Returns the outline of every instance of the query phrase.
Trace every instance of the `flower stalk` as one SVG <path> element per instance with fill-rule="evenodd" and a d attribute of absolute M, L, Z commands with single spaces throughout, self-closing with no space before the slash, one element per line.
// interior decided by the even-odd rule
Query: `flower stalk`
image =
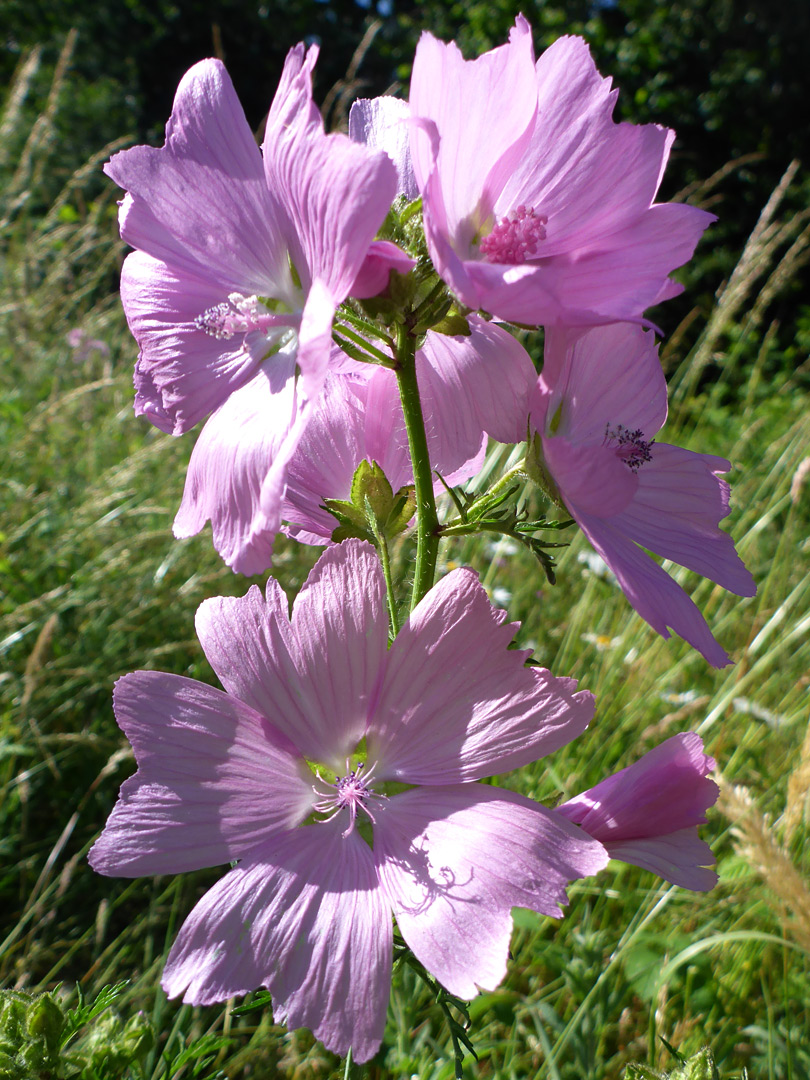
<path fill-rule="evenodd" d="M 406 326 L 400 325 L 397 329 L 396 352 L 396 374 L 412 463 L 416 500 L 416 528 L 417 550 L 411 601 L 411 611 L 430 590 L 434 583 L 439 541 L 439 525 L 424 420 L 417 379 L 415 362 L 417 341 Z"/>

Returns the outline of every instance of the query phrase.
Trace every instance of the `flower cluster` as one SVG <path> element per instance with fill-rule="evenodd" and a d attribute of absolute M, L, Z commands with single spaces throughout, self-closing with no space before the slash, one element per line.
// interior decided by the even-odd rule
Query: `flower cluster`
<path fill-rule="evenodd" d="M 647 309 L 682 290 L 669 274 L 688 260 L 712 216 L 690 205 L 654 202 L 675 133 L 657 126 L 613 122 L 615 95 L 580 38 L 562 37 L 535 61 L 529 24 L 520 16 L 507 44 L 471 61 L 425 32 L 417 48 L 408 102 L 388 97 L 354 103 L 348 134 L 327 134 L 311 97 L 316 48 L 290 50 L 259 149 L 222 63 L 207 59 L 188 71 L 178 89 L 163 148 L 140 146 L 115 155 L 105 170 L 124 190 L 121 236 L 135 249 L 124 264 L 120 294 L 140 352 L 135 371 L 135 411 L 175 436 L 206 420 L 191 458 L 174 534 L 189 537 L 211 520 L 215 547 L 236 572 L 267 571 L 278 531 L 326 548 L 291 608 L 275 580 L 239 599 L 208 599 L 196 617 L 199 641 L 226 692 L 159 671 L 128 674 L 115 687 L 114 710 L 139 762 L 89 859 L 101 874 L 158 874 L 231 863 L 231 869 L 192 911 L 169 955 L 162 983 L 169 994 L 200 1005 L 267 986 L 277 1021 L 308 1026 L 330 1049 L 368 1061 L 382 1042 L 393 955 L 392 915 L 412 955 L 451 993 L 464 999 L 504 978 L 514 905 L 560 916 L 567 884 L 620 858 L 696 891 L 712 887 L 711 852 L 696 832 L 718 791 L 706 774 L 715 766 L 696 734 L 677 735 L 593 788 L 553 809 L 481 780 L 532 763 L 582 734 L 593 716 L 594 700 L 572 680 L 531 665 L 471 569 L 456 569 L 433 584 L 439 538 L 487 527 L 541 548 L 507 505 L 507 477 L 476 499 L 452 492 L 459 518 L 440 523 L 434 493 L 479 474 L 488 440 L 527 446 L 519 477 L 535 483 L 577 523 L 639 614 L 664 638 L 673 630 L 718 668 L 731 661 L 693 602 L 648 551 L 750 597 L 755 585 L 719 523 L 729 512 L 728 461 L 659 442 L 668 396 Z M 401 623 L 388 546 L 416 520 L 417 551 L 411 608 Z M 514 329 L 545 330 L 541 374 Z"/>

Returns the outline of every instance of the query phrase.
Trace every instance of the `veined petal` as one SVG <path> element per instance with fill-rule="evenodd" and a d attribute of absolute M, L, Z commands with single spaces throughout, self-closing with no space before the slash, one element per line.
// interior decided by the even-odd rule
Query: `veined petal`
<path fill-rule="evenodd" d="M 139 146 L 117 153 L 105 167 L 106 174 L 129 193 L 121 220 L 122 237 L 129 244 L 171 265 L 176 272 L 194 274 L 222 286 L 224 296 L 234 290 L 248 294 L 269 295 L 268 283 L 289 281 L 285 247 L 281 237 L 277 211 L 266 185 L 261 157 L 226 69 L 219 60 L 207 59 L 193 66 L 179 83 L 163 148 Z"/>
<path fill-rule="evenodd" d="M 134 748 L 139 771 L 123 784 L 118 802 L 88 857 L 93 868 L 100 873 L 130 877 L 181 872 L 221 864 L 242 856 L 255 845 L 304 821 L 315 799 L 309 771 L 292 743 L 254 710 L 237 699 L 194 680 L 160 672 L 139 671 L 117 681 L 113 700 L 116 718 Z"/>
<path fill-rule="evenodd" d="M 439 581 L 416 608 L 390 648 L 385 678 L 367 733 L 368 760 L 377 762 L 376 776 L 414 784 L 442 785 L 471 780 L 520 767 L 566 744 L 585 729 L 593 714 L 593 697 L 587 692 L 577 692 L 574 679 L 555 678 L 546 670 L 524 666 L 525 652 L 509 649 L 516 624 L 505 624 L 506 613 L 492 607 L 474 571 L 458 568 Z"/>
<path fill-rule="evenodd" d="M 428 332 L 423 348 L 427 363 L 423 375 L 418 371 L 420 382 L 436 385 L 432 392 L 435 403 L 429 411 L 437 435 L 445 439 L 449 447 L 458 447 L 466 437 L 464 445 L 467 449 L 480 440 L 481 430 L 500 442 L 521 442 L 526 438 L 529 403 L 536 381 L 534 365 L 524 347 L 504 328 L 473 315 L 468 317 L 470 336 L 450 336 Z M 445 408 L 440 417 L 435 415 L 439 407 L 452 404 L 452 410 Z"/>
<path fill-rule="evenodd" d="M 565 887 L 570 880 L 598 872 L 608 861 L 604 847 L 551 811 L 516 794 L 484 785 L 462 785 L 447 787 L 416 788 L 388 799 L 375 813 L 374 854 L 384 886 L 394 910 L 401 933 L 420 961 L 451 993 L 468 1000 L 481 989 L 494 990 L 505 974 L 512 925 L 511 909 L 519 905 L 553 917 L 562 915 L 561 905 L 567 902 Z"/>
<path fill-rule="evenodd" d="M 291 625 L 284 594 L 273 578 L 268 581 L 266 599 L 254 585 L 243 598 L 213 598 L 202 603 L 197 614 L 197 632 L 205 654 L 226 690 L 271 719 L 275 727 L 286 734 L 305 757 L 342 769 L 363 734 L 387 648 L 387 622 L 382 571 L 372 547 L 359 541 L 348 541 L 325 552 L 296 598 Z"/>
<path fill-rule="evenodd" d="M 717 883 L 717 873 L 709 867 L 714 864 L 715 858 L 708 844 L 699 838 L 695 828 L 687 828 L 654 838 L 607 843 L 606 847 L 611 858 L 641 867 L 674 884 L 695 891 L 710 891 Z"/>
<path fill-rule="evenodd" d="M 677 885 L 699 891 L 709 890 L 716 883 L 717 875 L 705 867 L 715 862 L 710 847 L 698 837 L 697 826 L 705 822 L 705 811 L 716 802 L 719 788 L 706 774 L 715 768 L 715 761 L 704 753 L 701 738 L 694 733 L 683 733 L 666 740 L 631 765 L 608 777 L 595 786 L 556 808 L 555 812 L 575 823 L 604 844 L 611 858 L 640 866 Z"/>
<path fill-rule="evenodd" d="M 410 108 L 407 101 L 388 95 L 375 98 L 355 100 L 351 108 L 349 118 L 349 136 L 354 141 L 386 152 L 396 167 L 398 180 L 397 195 L 403 195 L 410 202 L 419 195 L 410 154 Z"/>
<path fill-rule="evenodd" d="M 263 528 L 274 535 L 281 529 L 282 509 L 290 464 L 296 454 L 301 440 L 309 425 L 321 396 L 332 354 L 331 328 L 336 304 L 323 283 L 316 280 L 310 289 L 303 315 L 298 340 L 296 360 L 301 373 L 296 385 L 294 415 L 275 451 L 273 458 L 262 482 L 259 499 Z"/>
<path fill-rule="evenodd" d="M 628 600 L 637 612 L 664 638 L 669 638 L 669 627 L 700 652 L 712 666 L 722 667 L 732 662 L 730 658 L 713 637 L 704 618 L 696 606 L 679 585 L 645 552 L 623 534 L 613 521 L 577 512 L 575 517 L 594 548 L 615 574 Z"/>
<path fill-rule="evenodd" d="M 663 298 L 661 291 L 667 284 L 669 274 L 690 260 L 703 231 L 715 220 L 715 216 L 687 204 L 666 203 L 653 205 L 633 223 L 624 226 L 598 245 L 581 247 L 577 250 L 551 257 L 536 264 L 538 274 L 554 277 L 554 290 L 560 301 L 559 311 L 545 321 L 553 323 L 570 322 L 575 325 L 589 325 L 620 320 L 638 320 L 642 312 Z M 528 299 L 518 305 L 521 312 L 527 315 Z"/>
<path fill-rule="evenodd" d="M 206 894 L 187 918 L 169 955 L 161 984 L 171 998 L 182 994 L 186 1003 L 209 1004 L 265 986 L 272 993 L 274 1019 L 291 1029 L 306 1025 L 329 1050 L 344 1056 L 351 1046 L 355 1060 L 362 1063 L 374 1055 L 382 1041 L 390 989 L 392 941 L 390 910 L 380 886 L 371 851 L 356 832 L 344 838 L 335 822 L 299 828 L 259 847 Z"/>
<path fill-rule="evenodd" d="M 729 513 L 729 486 L 718 474 L 730 470 L 730 463 L 717 457 L 695 453 L 679 447 L 656 442 L 652 459 L 638 471 L 638 489 L 633 500 L 613 523 L 616 528 L 645 548 L 705 576 L 740 596 L 754 596 L 757 584 L 735 551 L 733 538 L 719 528 L 717 523 Z"/>
<path fill-rule="evenodd" d="M 368 379 L 330 373 L 327 377 L 321 398 L 290 462 L 281 516 L 289 523 L 285 531 L 303 543 L 322 544 L 328 542 L 338 523 L 334 516 L 324 509 L 322 504 L 326 498 L 348 499 L 350 495 L 353 474 L 365 451 L 363 436 L 366 422 L 365 397 Z M 366 365 L 367 373 L 371 374 L 370 366 Z"/>
<path fill-rule="evenodd" d="M 545 257 L 586 244 L 592 246 L 634 220 L 653 204 L 675 134 L 657 125 L 616 124 L 611 117 L 619 91 L 611 90 L 611 79 L 600 76 L 586 42 L 580 37 L 561 37 L 545 50 L 537 60 L 538 114 L 530 144 L 503 191 L 496 214 L 520 204 L 535 207 L 549 218 L 541 254 Z"/>
<path fill-rule="evenodd" d="M 616 95 L 596 69 L 584 40 L 562 37 L 541 56 L 533 73 L 536 105 L 528 136 L 519 132 L 524 113 L 518 45 L 529 46 L 528 25 L 520 18 L 509 44 L 466 64 L 453 47 L 444 47 L 426 34 L 418 46 L 411 91 L 412 132 L 411 143 L 429 250 L 438 272 L 466 305 L 519 324 L 590 326 L 623 320 L 640 322 L 646 309 L 679 290 L 668 274 L 688 260 L 712 216 L 693 206 L 653 203 L 675 134 L 655 125 L 615 124 L 611 118 Z M 514 53 L 512 99 L 502 99 L 500 82 L 483 78 L 499 72 L 499 62 Z"/>
<path fill-rule="evenodd" d="M 345 299 L 359 273 L 370 246 L 391 205 L 396 191 L 396 168 L 384 151 L 373 151 L 338 133 L 326 135 L 312 103 L 310 52 L 304 60 L 302 46 L 288 54 L 285 70 L 269 117 L 263 149 L 265 171 L 269 190 L 282 193 L 286 241 L 292 262 L 306 292 L 314 280 L 320 280 L 338 304 Z"/>
<path fill-rule="evenodd" d="M 554 433 L 578 443 L 602 443 L 608 429 L 617 429 L 620 425 L 630 430 L 640 429 L 647 440 L 652 439 L 665 421 L 667 413 L 667 389 L 653 332 L 631 323 L 617 323 L 583 331 L 565 327 L 549 328 L 546 333 L 541 384 L 550 394 L 547 416 L 556 418 Z"/>
<path fill-rule="evenodd" d="M 492 213 L 498 195 L 519 160 L 530 138 L 537 107 L 537 91 L 530 30 L 524 18 L 519 17 L 508 44 L 492 50 L 473 61 L 465 61 L 454 42 L 446 44 L 423 32 L 416 50 L 409 94 L 410 113 L 417 121 L 434 123 L 440 137 L 436 159 L 424 126 L 414 125 L 411 136 L 411 148 L 417 184 L 424 195 L 434 169 L 438 185 L 425 205 L 426 214 L 434 214 L 434 201 L 458 252 L 468 250 L 476 233 Z"/>
<path fill-rule="evenodd" d="M 595 786 L 556 808 L 561 813 L 604 843 L 652 838 L 705 822 L 706 810 L 716 802 L 720 791 L 708 775 L 715 767 L 715 761 L 704 753 L 702 740 L 696 733 L 679 733 L 655 747 L 632 764 L 607 777 Z"/>
<path fill-rule="evenodd" d="M 365 734 L 368 714 L 373 705 L 387 656 L 388 624 L 383 573 L 377 554 L 369 544 L 355 540 L 349 540 L 326 551 L 318 561 L 293 602 L 292 627 L 298 643 L 298 666 L 306 685 L 308 714 L 313 728 L 319 728 L 319 759 L 341 768 L 357 741 Z"/>
<path fill-rule="evenodd" d="M 585 513 L 600 518 L 612 518 L 624 510 L 634 498 L 639 482 L 637 475 L 618 457 L 613 449 L 606 445 L 578 445 L 563 437 L 543 438 L 543 451 L 546 463 L 563 496 L 565 502 L 572 514 Z"/>
<path fill-rule="evenodd" d="M 194 426 L 251 377 L 270 347 L 268 336 L 260 331 L 239 334 L 228 340 L 220 340 L 208 334 L 194 321 L 225 300 L 221 290 L 208 280 L 177 270 L 137 250 L 126 257 L 121 276 L 121 296 L 130 329 L 139 344 L 140 352 L 135 371 L 136 400 L 134 410 L 168 433 L 181 434 Z"/>
<path fill-rule="evenodd" d="M 261 573 L 270 566 L 276 529 L 267 519 L 261 508 L 260 495 L 266 476 L 280 453 L 296 415 L 295 355 L 294 346 L 269 359 L 250 382 L 232 394 L 209 419 L 196 443 L 189 465 L 182 502 L 174 522 L 174 534 L 179 538 L 193 535 L 200 531 L 208 519 L 212 522 L 214 546 L 228 565 L 238 572 L 246 574 Z"/>

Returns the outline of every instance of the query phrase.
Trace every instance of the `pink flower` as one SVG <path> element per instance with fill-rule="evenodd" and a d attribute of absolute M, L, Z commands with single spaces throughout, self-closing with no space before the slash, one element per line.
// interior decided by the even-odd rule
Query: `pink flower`
<path fill-rule="evenodd" d="M 262 511 L 269 527 L 276 525 L 286 465 L 321 389 L 329 361 L 333 315 L 359 276 L 366 294 L 374 287 L 365 265 L 369 248 L 396 190 L 396 171 L 385 154 L 364 148 L 339 135 L 326 135 L 311 96 L 311 75 L 318 49 L 298 46 L 290 52 L 268 117 L 263 154 L 256 145 L 226 70 L 216 59 L 195 64 L 179 84 L 163 148 L 140 146 L 115 155 L 104 169 L 127 192 L 120 213 L 121 236 L 137 250 L 125 260 L 120 288 L 128 322 L 141 350 L 135 371 L 136 411 L 167 432 L 182 434 L 213 410 L 227 406 L 230 394 L 241 389 L 272 400 L 267 468 L 260 485 Z M 377 251 L 377 262 L 394 259 L 392 251 Z"/>
<path fill-rule="evenodd" d="M 458 483 L 475 475 L 481 468 L 487 434 L 505 443 L 525 440 L 527 418 L 536 380 L 535 368 L 523 347 L 503 328 L 471 315 L 469 336 L 449 336 L 429 331 L 416 361 L 431 464 L 447 483 Z M 354 471 L 363 459 L 379 463 L 394 490 L 414 482 L 405 427 L 394 372 L 359 364 L 355 379 L 340 375 L 330 376 L 322 400 L 290 464 L 282 516 L 291 524 L 287 531 L 301 542 L 322 543 L 328 541 L 338 522 L 323 507 L 324 499 L 349 499 Z M 437 479 L 436 492 L 444 489 Z"/>
<path fill-rule="evenodd" d="M 568 742 L 585 729 L 593 713 L 592 697 L 570 680 L 524 664 L 525 652 L 508 649 L 516 628 L 490 605 L 475 573 L 460 568 L 441 580 L 416 609 L 389 650 L 382 570 L 371 546 L 351 540 L 324 553 L 288 613 L 287 598 L 272 579 L 265 598 L 254 585 L 244 598 L 206 600 L 196 618 L 201 643 L 226 693 L 183 677 L 151 671 L 127 675 L 115 685 L 116 718 L 133 745 L 138 763 L 89 858 L 100 873 L 130 876 L 176 872 L 239 861 L 194 907 L 170 953 L 162 981 L 167 993 L 201 1005 L 268 986 L 277 1022 L 310 1027 L 329 1049 L 366 1061 L 378 1050 L 384 1030 L 392 960 L 392 910 L 412 951 L 451 993 L 467 998 L 497 985 L 505 973 L 514 905 L 558 916 L 568 881 L 597 871 L 608 862 L 604 847 L 559 814 L 515 793 L 473 781 L 525 765 Z"/>
<path fill-rule="evenodd" d="M 545 362 L 532 421 L 542 440 L 543 466 L 567 509 L 612 571 L 633 607 L 660 635 L 669 637 L 669 627 L 700 651 L 709 663 L 719 668 L 731 662 L 712 635 L 696 605 L 644 548 L 707 577 L 740 596 L 752 596 L 757 586 L 737 555 L 731 538 L 717 524 L 729 513 L 729 485 L 718 476 L 731 468 L 729 461 L 658 442 L 654 438 L 667 417 L 667 393 L 652 333 L 632 324 L 617 324 L 584 331 L 553 329 L 546 334 Z"/>
<path fill-rule="evenodd" d="M 705 822 L 705 811 L 717 801 L 720 789 L 706 775 L 715 768 L 715 761 L 704 753 L 701 738 L 693 733 L 675 735 L 658 746 L 632 765 L 610 776 L 592 788 L 556 808 L 558 812 L 603 843 L 612 858 L 642 867 L 675 884 L 697 891 L 707 891 L 716 884 L 717 874 L 705 866 L 715 862 L 709 845 L 698 837 L 697 826 Z"/>
<path fill-rule="evenodd" d="M 615 124 L 612 117 L 616 93 L 597 71 L 584 40 L 564 36 L 544 52 L 535 66 L 529 24 L 519 15 L 508 44 L 467 62 L 455 44 L 445 44 L 424 32 L 417 47 L 410 89 L 412 124 L 411 147 L 416 182 L 424 200 L 424 219 L 429 248 L 436 269 L 466 305 L 518 323 L 586 325 L 639 318 L 647 307 L 682 291 L 667 275 L 690 258 L 698 239 L 714 216 L 688 205 L 653 204 L 675 133 L 654 125 Z"/>
<path fill-rule="evenodd" d="M 270 565 L 276 528 L 268 523 L 262 504 L 262 491 L 285 420 L 294 407 L 295 382 L 288 382 L 281 393 L 273 393 L 270 383 L 254 381 L 234 392 L 208 421 L 192 453 L 182 502 L 174 523 L 176 537 L 195 535 L 211 519 L 215 548 L 235 571 L 247 574 L 263 572 Z M 305 543 L 324 543 L 338 524 L 321 506 L 325 498 L 348 498 L 353 472 L 363 457 L 377 460 L 396 489 L 413 480 L 395 377 L 389 370 L 353 362 L 333 346 L 328 377 L 321 396 L 308 417 L 308 426 L 289 461 L 282 515 L 293 525 L 292 534 Z M 504 329 L 473 317 L 469 337 L 451 337 L 429 332 L 417 359 L 432 465 L 452 480 L 477 472 L 484 431 L 503 442 L 523 440 L 536 376 L 531 360 L 520 344 Z"/>

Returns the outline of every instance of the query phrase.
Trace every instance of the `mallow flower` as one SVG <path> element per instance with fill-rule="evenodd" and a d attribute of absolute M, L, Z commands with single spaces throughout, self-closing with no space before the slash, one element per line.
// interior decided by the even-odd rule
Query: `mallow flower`
<path fill-rule="evenodd" d="M 548 491 L 567 509 L 615 576 L 634 609 L 664 638 L 672 629 L 699 651 L 712 666 L 721 667 L 732 662 L 712 635 L 704 618 L 688 595 L 644 549 L 677 563 L 742 596 L 753 596 L 757 586 L 735 551 L 732 538 L 718 527 L 729 511 L 729 485 L 720 476 L 732 467 L 727 460 L 656 441 L 655 437 L 667 416 L 667 390 L 653 333 L 634 324 L 622 323 L 584 330 L 553 328 L 546 332 L 544 364 L 532 417 L 534 459 Z"/>
<path fill-rule="evenodd" d="M 415 359 L 431 467 L 450 485 L 475 477 L 482 465 L 487 435 L 507 444 L 525 440 L 527 418 L 537 379 L 533 363 L 522 345 L 502 327 L 474 316 L 469 317 L 470 334 L 452 336 L 428 331 Z M 288 533 L 304 543 L 325 543 L 338 523 L 323 505 L 325 499 L 348 499 L 355 470 L 363 459 L 379 464 L 394 490 L 414 482 L 401 403 L 394 373 L 384 368 L 357 364 L 354 378 L 341 374 L 329 375 L 322 398 L 290 464 L 282 513 Z M 441 481 L 436 480 L 436 492 L 444 491 Z"/>
<path fill-rule="evenodd" d="M 640 866 L 677 885 L 696 891 L 707 891 L 717 883 L 717 874 L 707 867 L 715 862 L 709 844 L 699 838 L 697 825 L 705 823 L 705 811 L 717 801 L 720 788 L 706 775 L 715 768 L 715 761 L 704 753 L 702 739 L 692 732 L 675 735 L 656 747 L 634 763 L 556 808 L 556 812 L 579 825 L 590 835 L 603 843 L 611 858 Z"/>
<path fill-rule="evenodd" d="M 519 15 L 507 44 L 466 62 L 457 46 L 423 33 L 416 50 L 409 95 L 412 166 L 422 203 L 428 249 L 438 272 L 464 304 L 521 324 L 592 325 L 640 318 L 646 308 L 682 291 L 668 275 L 690 259 L 697 241 L 714 216 L 690 205 L 654 202 L 675 134 L 657 125 L 616 124 L 611 118 L 616 98 L 609 79 L 600 77 L 584 39 L 562 36 L 534 62 L 530 25 Z"/>
<path fill-rule="evenodd" d="M 269 400 L 267 470 L 261 481 L 261 507 L 268 528 L 276 526 L 286 466 L 319 393 L 328 367 L 334 311 L 356 285 L 361 296 L 379 289 L 387 261 L 397 267 L 411 262 L 391 245 L 371 246 L 396 190 L 396 170 L 388 157 L 336 134 L 327 135 L 312 99 L 311 76 L 318 50 L 300 45 L 289 52 L 268 118 L 262 150 L 257 147 L 225 67 L 217 60 L 204 60 L 190 69 L 179 84 L 163 147 L 138 146 L 114 155 L 104 169 L 126 192 L 120 211 L 121 236 L 136 250 L 124 262 L 120 291 L 126 315 L 140 350 L 135 372 L 135 410 L 165 431 L 180 435 L 219 408 L 239 389 Z"/>
<path fill-rule="evenodd" d="M 287 598 L 272 578 L 264 595 L 254 585 L 244 597 L 207 599 L 197 611 L 197 634 L 225 692 L 184 677 L 148 670 L 126 675 L 116 684 L 113 708 L 139 763 L 88 858 L 98 872 L 115 875 L 163 874 L 236 863 L 191 911 L 170 951 L 161 983 L 170 996 L 203 1005 L 268 986 L 277 1023 L 309 1027 L 330 1050 L 367 1061 L 381 1044 L 390 989 L 393 912 L 404 939 L 424 966 L 452 993 L 464 999 L 497 986 L 506 971 L 513 906 L 560 916 L 567 882 L 597 872 L 609 860 L 604 846 L 562 815 L 518 794 L 476 780 L 523 766 L 567 743 L 587 728 L 594 700 L 571 680 L 524 664 L 526 653 L 510 648 L 516 627 L 490 604 L 475 572 L 459 568 L 441 579 L 411 614 L 389 650 L 383 574 L 373 547 L 358 540 L 327 548 L 288 612 Z"/>

